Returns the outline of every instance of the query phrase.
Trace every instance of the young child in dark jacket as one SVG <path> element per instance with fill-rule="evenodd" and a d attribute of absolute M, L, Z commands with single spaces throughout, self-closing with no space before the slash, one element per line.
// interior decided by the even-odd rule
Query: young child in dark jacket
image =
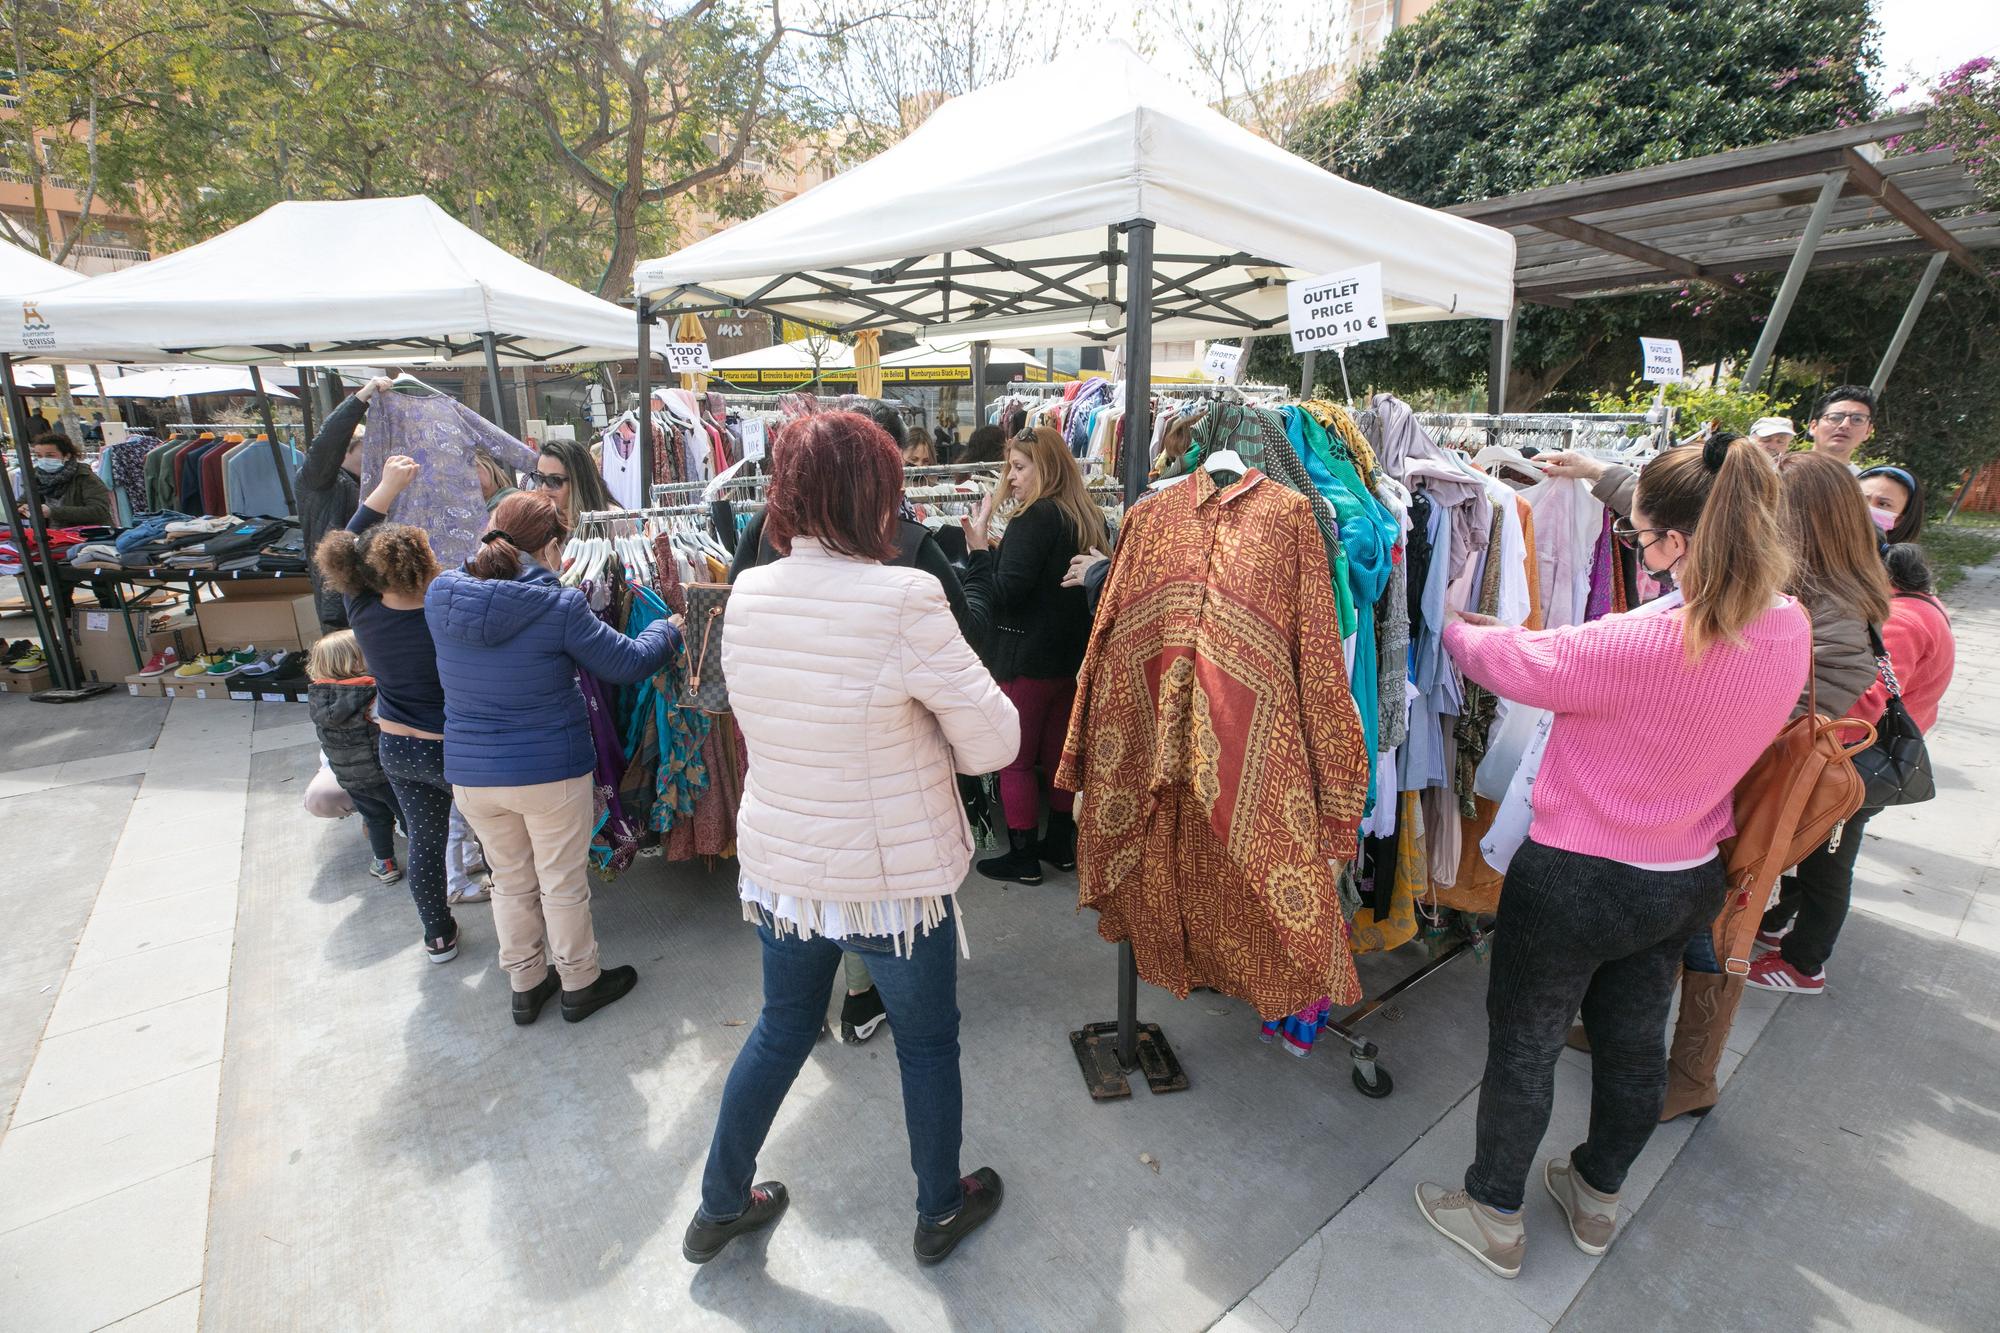
<path fill-rule="evenodd" d="M 403 816 L 377 756 L 377 728 L 371 713 L 376 691 L 354 633 L 343 628 L 318 640 L 309 657 L 309 714 L 317 732 L 321 748 L 339 784 L 362 816 L 372 855 L 370 873 L 385 884 L 399 882 L 404 875 L 395 858 L 394 833 Z"/>

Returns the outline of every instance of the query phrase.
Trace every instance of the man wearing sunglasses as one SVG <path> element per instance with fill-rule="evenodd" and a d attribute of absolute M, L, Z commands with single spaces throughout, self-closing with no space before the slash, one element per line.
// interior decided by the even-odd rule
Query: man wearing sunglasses
<path fill-rule="evenodd" d="M 1853 468 L 1852 458 L 1857 449 L 1871 437 L 1876 416 L 1876 397 L 1870 389 L 1855 384 L 1836 387 L 1821 397 L 1814 410 L 1809 429 L 1814 451 L 1831 455 L 1838 461 Z"/>

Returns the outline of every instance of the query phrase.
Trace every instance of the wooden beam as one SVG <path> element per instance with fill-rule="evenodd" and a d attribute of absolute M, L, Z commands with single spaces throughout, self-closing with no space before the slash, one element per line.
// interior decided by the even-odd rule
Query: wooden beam
<path fill-rule="evenodd" d="M 1547 218 L 1534 224 L 1543 231 L 1591 246 L 1596 249 L 1638 260 L 1691 279 L 1705 279 L 1710 275 L 1700 266 L 1676 255 L 1570 218 Z"/>
<path fill-rule="evenodd" d="M 1935 249 L 1943 251 L 1968 272 L 1983 277 L 1984 272 L 1969 250 L 1940 223 L 1916 204 L 1893 182 L 1886 179 L 1872 163 L 1850 148 L 1845 151 L 1851 188 L 1871 198 L 1914 233 L 1930 242 Z"/>

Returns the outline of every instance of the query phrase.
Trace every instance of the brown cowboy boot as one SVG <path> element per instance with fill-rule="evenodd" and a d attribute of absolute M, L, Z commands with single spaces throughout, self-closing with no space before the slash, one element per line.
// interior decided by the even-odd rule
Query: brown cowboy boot
<path fill-rule="evenodd" d="M 1715 1075 L 1744 990 L 1744 979 L 1735 975 L 1682 971 L 1681 1006 L 1668 1059 L 1668 1081 L 1665 1101 L 1660 1118 L 1663 1123 L 1684 1114 L 1704 1116 L 1720 1097 Z"/>

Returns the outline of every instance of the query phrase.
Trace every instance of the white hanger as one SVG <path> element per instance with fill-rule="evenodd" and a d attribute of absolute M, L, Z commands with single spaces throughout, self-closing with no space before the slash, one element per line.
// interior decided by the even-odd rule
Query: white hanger
<path fill-rule="evenodd" d="M 1211 474 L 1222 472 L 1232 472 L 1240 476 L 1246 474 L 1249 469 L 1236 451 L 1227 449 L 1212 451 L 1202 462 L 1203 468 Z"/>

